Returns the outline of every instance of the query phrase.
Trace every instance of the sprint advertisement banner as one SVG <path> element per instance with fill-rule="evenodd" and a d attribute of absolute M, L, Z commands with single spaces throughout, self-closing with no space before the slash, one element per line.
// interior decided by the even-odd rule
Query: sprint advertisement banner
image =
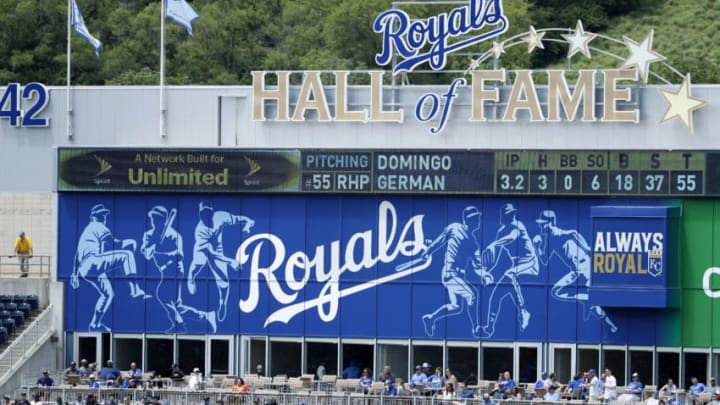
<path fill-rule="evenodd" d="M 625 297 L 622 311 L 602 303 L 593 294 L 594 274 L 590 265 L 594 251 L 593 207 L 621 203 L 625 205 L 666 206 L 667 200 L 602 200 L 416 197 L 286 196 L 63 194 L 59 197 L 60 228 L 58 278 L 66 283 L 66 330 L 71 331 L 108 331 L 127 333 L 256 334 L 279 336 L 358 337 L 513 341 L 512 340 L 633 344 L 662 344 L 661 314 Z M 678 271 L 665 265 L 664 272 Z"/>

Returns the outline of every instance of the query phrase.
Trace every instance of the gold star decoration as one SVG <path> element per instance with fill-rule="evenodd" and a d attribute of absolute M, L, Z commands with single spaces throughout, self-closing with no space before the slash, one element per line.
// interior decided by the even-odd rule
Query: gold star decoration
<path fill-rule="evenodd" d="M 501 42 L 493 41 L 493 45 L 491 51 L 495 58 L 498 59 L 501 55 L 505 53 L 504 44 L 505 43 Z"/>
<path fill-rule="evenodd" d="M 686 127 L 693 133 L 693 119 L 692 112 L 704 106 L 708 102 L 691 96 L 690 87 L 691 83 L 690 74 L 687 74 L 677 92 L 660 88 L 658 90 L 668 103 L 668 107 L 660 123 L 664 123 L 674 118 L 681 120 Z"/>
<path fill-rule="evenodd" d="M 532 53 L 534 49 L 538 48 L 540 49 L 544 49 L 544 45 L 542 43 L 542 39 L 546 33 L 544 32 L 538 33 L 531 24 L 528 34 L 524 37 L 520 39 L 528 44 L 528 53 Z"/>
<path fill-rule="evenodd" d="M 570 45 L 567 58 L 570 58 L 574 55 L 579 52 L 590 59 L 591 57 L 589 46 L 589 43 L 598 35 L 590 33 L 585 33 L 581 22 L 579 19 L 577 22 L 576 28 L 573 34 L 560 34 Z"/>
<path fill-rule="evenodd" d="M 652 45 L 654 33 L 652 29 L 640 44 L 627 37 L 623 37 L 625 44 L 630 51 L 630 55 L 621 66 L 621 68 L 634 67 L 638 70 L 639 76 L 643 81 L 643 83 L 647 83 L 650 63 L 664 60 L 667 58 L 652 50 Z"/>

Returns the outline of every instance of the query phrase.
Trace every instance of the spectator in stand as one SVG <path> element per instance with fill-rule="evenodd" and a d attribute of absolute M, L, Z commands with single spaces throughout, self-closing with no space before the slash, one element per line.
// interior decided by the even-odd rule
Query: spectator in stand
<path fill-rule="evenodd" d="M 658 391 L 657 399 L 662 403 L 667 404 L 673 405 L 676 401 L 677 387 L 674 382 L 672 378 L 668 378 L 667 383 L 662 387 Z"/>
<path fill-rule="evenodd" d="M 366 368 L 362 370 L 362 375 L 359 380 L 359 383 L 365 394 L 368 394 L 371 388 L 373 380 L 370 369 Z"/>
<path fill-rule="evenodd" d="M 422 371 L 428 378 L 432 376 L 433 372 L 432 374 L 431 365 L 427 362 L 423 362 L 422 367 Z"/>
<path fill-rule="evenodd" d="M 25 232 L 21 231 L 15 241 L 14 252 L 18 256 L 19 260 L 21 273 L 20 277 L 27 277 L 29 272 L 29 260 L 32 256 L 33 252 L 32 243 L 29 237 L 26 236 Z"/>
<path fill-rule="evenodd" d="M 20 399 L 16 400 L 16 405 L 30 405 L 30 401 L 27 399 L 27 395 L 24 391 L 23 393 L 22 391 Z"/>
<path fill-rule="evenodd" d="M 515 390 L 516 385 L 515 381 L 511 377 L 510 371 L 505 371 L 502 375 L 502 381 L 498 382 L 492 392 L 495 399 L 506 399 L 512 396 Z"/>
<path fill-rule="evenodd" d="M 385 380 L 385 385 L 383 393 L 383 395 L 390 396 L 394 396 L 398 395 L 397 389 L 392 379 L 389 379 Z"/>
<path fill-rule="evenodd" d="M 624 393 L 617 398 L 618 401 L 628 403 L 636 402 L 641 400 L 642 392 L 644 386 L 642 382 L 640 381 L 638 372 L 634 372 L 631 377 L 631 381 L 627 384 Z"/>
<path fill-rule="evenodd" d="M 458 397 L 465 399 L 470 399 L 474 398 L 474 392 L 471 388 L 470 390 L 467 385 L 463 383 L 459 383 L 458 386 Z"/>
<path fill-rule="evenodd" d="M 452 373 L 451 369 L 447 368 L 445 371 L 445 385 L 452 384 L 453 389 L 453 393 L 455 390 L 458 386 L 458 381 L 454 374 Z"/>
<path fill-rule="evenodd" d="M 75 361 L 71 361 L 69 367 L 65 369 L 64 374 L 65 376 L 74 375 L 79 375 L 79 369 L 78 369 Z"/>
<path fill-rule="evenodd" d="M 111 393 L 108 397 L 108 399 L 105 403 L 105 405 L 118 405 L 115 396 L 112 394 Z"/>
<path fill-rule="evenodd" d="M 185 374 L 180 368 L 178 363 L 174 363 L 171 368 L 170 377 L 171 378 L 173 382 L 182 382 L 184 378 Z"/>
<path fill-rule="evenodd" d="M 250 387 L 249 386 L 245 384 L 244 380 L 241 378 L 236 378 L 232 390 L 233 393 L 245 393 L 250 391 Z"/>
<path fill-rule="evenodd" d="M 450 382 L 446 382 L 443 392 L 443 397 L 446 398 L 451 398 L 455 397 L 455 386 L 454 384 Z"/>
<path fill-rule="evenodd" d="M 326 373 L 326 369 L 325 364 L 324 362 L 321 362 L 317 368 L 316 371 L 316 375 L 318 380 L 321 381 Z"/>
<path fill-rule="evenodd" d="M 110 380 L 117 380 L 120 376 L 120 371 L 113 364 L 112 360 L 108 360 L 106 363 L 106 366 L 101 369 L 99 375 L 98 373 L 98 378 L 103 381 Z"/>
<path fill-rule="evenodd" d="M 492 399 L 489 393 L 485 393 L 484 392 L 483 397 L 482 405 L 496 405 L 492 400 Z"/>
<path fill-rule="evenodd" d="M 89 377 L 88 387 L 91 388 L 100 388 L 100 386 L 98 382 L 97 383 L 96 378 L 94 374 L 91 374 Z"/>
<path fill-rule="evenodd" d="M 383 374 L 378 378 L 378 381 L 386 381 L 389 379 L 393 381 L 394 381 L 394 376 L 393 378 L 391 367 L 388 365 L 386 365 L 383 370 Z"/>
<path fill-rule="evenodd" d="M 3 398 L 2 405 L 9 405 L 11 401 L 11 397 L 7 394 L 3 396 Z"/>
<path fill-rule="evenodd" d="M 52 378 L 49 376 L 49 372 L 47 369 L 43 369 L 45 370 L 42 370 L 42 376 L 37 380 L 37 384 L 38 386 L 49 387 L 53 386 L 54 382 Z"/>
<path fill-rule="evenodd" d="M 264 369 L 262 364 L 258 364 L 256 367 L 256 374 L 259 376 L 264 376 Z"/>
<path fill-rule="evenodd" d="M 434 374 L 426 380 L 426 384 L 429 392 L 433 391 L 437 392 L 442 389 L 445 385 L 445 376 L 443 375 L 441 367 L 436 367 Z"/>
<path fill-rule="evenodd" d="M 130 367 L 127 373 L 128 375 L 128 384 L 129 388 L 136 388 L 141 382 L 143 374 L 142 369 L 138 368 L 136 362 L 131 362 Z"/>
<path fill-rule="evenodd" d="M 351 361 L 348 367 L 345 368 L 342 373 L 342 378 L 347 379 L 351 379 L 360 378 L 361 374 L 360 370 L 357 366 L 354 361 Z"/>
<path fill-rule="evenodd" d="M 561 397 L 559 392 L 558 391 L 558 385 L 556 384 L 550 384 L 543 398 L 544 401 L 549 402 L 560 402 Z"/>
<path fill-rule="evenodd" d="M 700 394 L 704 392 L 706 388 L 704 384 L 698 381 L 697 377 L 693 376 L 692 378 L 691 376 L 691 385 L 689 388 L 689 394 L 688 396 L 691 401 L 695 402 L 695 401 Z"/>
<path fill-rule="evenodd" d="M 705 392 L 709 392 L 713 394 L 713 395 L 717 392 L 718 392 L 719 387 L 717 386 L 715 377 L 711 377 L 709 381 L 710 381 L 709 385 L 706 388 Z"/>
<path fill-rule="evenodd" d="M 422 369 L 421 365 L 417 365 L 415 368 L 415 372 L 412 376 L 410 380 L 410 387 L 414 389 L 419 386 L 420 386 L 424 387 L 427 381 L 427 378 L 423 372 L 422 374 Z"/>
<path fill-rule="evenodd" d="M 585 389 L 588 393 L 588 399 L 593 401 L 597 401 L 600 397 L 602 392 L 602 383 L 596 373 L 596 369 L 590 369 L 588 372 L 588 377 L 589 379 L 585 386 Z"/>
<path fill-rule="evenodd" d="M 580 374 L 576 374 L 573 378 L 567 385 L 567 389 L 566 392 L 570 395 L 572 399 L 583 399 L 583 392 L 584 376 Z"/>
<path fill-rule="evenodd" d="M 85 405 L 98 405 L 98 403 L 93 393 L 89 393 L 86 398 L 85 403 Z"/>
<path fill-rule="evenodd" d="M 33 395 L 33 400 L 29 403 L 32 405 L 43 405 L 43 401 L 41 399 L 41 395 L 38 393 L 37 393 Z"/>
<path fill-rule="evenodd" d="M 541 373 L 541 377 L 536 381 L 534 388 L 535 386 L 535 389 L 542 389 L 546 388 L 545 384 L 545 380 L 548 378 L 548 373 L 544 371 Z"/>
<path fill-rule="evenodd" d="M 192 373 L 188 382 L 188 388 L 191 390 L 198 390 L 202 388 L 203 381 L 203 377 L 201 372 L 199 368 L 195 367 L 197 368 L 194 368 Z"/>
<path fill-rule="evenodd" d="M 606 368 L 604 374 L 604 378 L 603 401 L 611 402 L 617 399 L 617 383 L 616 379 L 612 373 L 611 369 Z"/>

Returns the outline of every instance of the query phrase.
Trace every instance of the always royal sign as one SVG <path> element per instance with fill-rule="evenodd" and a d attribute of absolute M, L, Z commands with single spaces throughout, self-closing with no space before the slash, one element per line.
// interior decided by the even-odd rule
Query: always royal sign
<path fill-rule="evenodd" d="M 467 4 L 444 13 L 424 18 L 410 17 L 405 11 L 398 9 L 387 10 L 376 16 L 372 29 L 382 36 L 380 52 L 376 54 L 375 61 L 379 66 L 392 65 L 392 74 L 405 74 L 426 65 L 432 71 L 441 71 L 455 52 L 493 40 L 490 48 L 477 54 L 464 74 L 454 79 L 443 93 L 427 92 L 418 98 L 411 113 L 416 121 L 430 125 L 429 132 L 435 134 L 442 132 L 453 116 L 451 112 L 460 95 L 470 94 L 470 112 L 466 119 L 472 122 L 515 122 L 518 118 L 532 122 L 637 123 L 640 118 L 637 83 L 647 83 L 651 64 L 666 59 L 652 49 L 653 30 L 639 43 L 625 37 L 622 41 L 601 37 L 604 41 L 624 42 L 629 55 L 616 55 L 603 48 L 602 53 L 622 61 L 618 68 L 579 70 L 532 70 L 478 69 L 482 63 L 492 59 L 497 67 L 507 48 L 527 44 L 528 53 L 544 49 L 543 40 L 567 44 L 569 59 L 579 53 L 590 59 L 592 50 L 601 48 L 589 45 L 599 35 L 585 31 L 580 20 L 574 29 L 546 28 L 537 31 L 532 25 L 527 32 L 501 41 L 499 37 L 509 30 L 509 22 L 503 11 L 502 0 L 468 0 Z M 403 106 L 390 106 L 383 99 L 383 80 L 388 72 L 380 70 L 365 72 L 334 71 L 330 74 L 313 71 L 302 72 L 298 91 L 291 91 L 290 82 L 296 82 L 298 72 L 282 71 L 253 71 L 253 98 L 252 119 L 256 121 L 303 122 L 309 117 L 320 122 L 403 123 L 407 115 Z M 692 133 L 693 129 L 692 113 L 707 103 L 691 96 L 690 77 L 686 74 L 678 91 L 658 89 L 668 106 L 661 123 L 677 117 Z M 359 89 L 366 92 L 363 108 L 350 108 L 348 78 L 351 74 L 367 74 L 371 85 Z M 557 34 L 557 38 L 543 38 L 548 34 Z M 538 86 L 538 80 L 548 84 Z"/>

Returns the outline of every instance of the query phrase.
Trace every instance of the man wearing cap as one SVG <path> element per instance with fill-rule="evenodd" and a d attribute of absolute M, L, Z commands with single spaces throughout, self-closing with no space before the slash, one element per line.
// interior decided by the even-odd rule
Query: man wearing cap
<path fill-rule="evenodd" d="M 602 393 L 602 382 L 599 378 L 595 369 L 590 369 L 588 373 L 589 381 L 586 385 L 585 388 L 588 393 L 588 399 L 594 401 L 598 401 Z"/>
<path fill-rule="evenodd" d="M 150 228 L 144 233 L 140 250 L 146 260 L 152 260 L 160 275 L 154 295 L 165 312 L 170 324 L 169 328 L 164 332 L 169 333 L 183 333 L 187 330 L 184 317 L 187 313 L 193 320 L 207 320 L 212 332 L 216 333 L 215 311 L 202 311 L 182 303 L 182 284 L 177 283 L 177 289 L 163 287 L 163 279 L 173 280 L 184 277 L 184 254 L 182 237 L 173 226 L 176 215 L 175 208 L 169 212 L 165 206 L 153 206 L 148 214 Z"/>
<path fill-rule="evenodd" d="M 112 303 L 115 294 L 111 283 L 108 277 L 108 273 L 119 266 L 126 276 L 137 274 L 134 252 L 136 247 L 136 241 L 132 239 L 121 240 L 114 238 L 106 223 L 107 216 L 110 211 L 102 204 L 95 204 L 90 211 L 90 221 L 84 229 L 79 239 L 74 260 L 74 268 L 71 278 L 71 284 L 76 290 L 79 286 L 79 278 L 85 279 L 99 294 L 89 326 L 90 331 L 100 331 L 109 332 L 110 328 L 102 323 L 102 319 Z M 135 280 L 129 280 L 131 298 L 150 298 Z"/>
<path fill-rule="evenodd" d="M 571 301 L 578 301 L 586 305 L 589 299 L 588 293 L 575 288 L 575 283 L 580 277 L 583 281 L 586 289 L 590 287 L 591 277 L 591 259 L 592 249 L 582 235 L 576 230 L 566 230 L 558 227 L 556 215 L 553 210 L 543 210 L 536 221 L 540 229 L 540 234 L 532 238 L 540 260 L 546 266 L 554 254 L 569 271 L 555 283 L 551 290 L 551 295 L 558 300 Z M 596 305 L 589 307 L 589 313 L 604 321 L 612 333 L 617 332 L 617 327 L 602 308 Z M 585 320 L 589 319 L 586 313 Z"/>
<path fill-rule="evenodd" d="M 492 277 L 477 263 L 473 260 L 479 247 L 476 233 L 480 228 L 481 213 L 475 206 L 467 206 L 462 213 L 462 223 L 454 222 L 447 225 L 439 236 L 435 238 L 422 254 L 423 259 L 429 260 L 431 255 L 441 247 L 445 246 L 441 275 L 441 282 L 447 291 L 448 299 L 446 303 L 441 305 L 433 312 L 422 316 L 425 333 L 429 336 L 435 335 L 436 322 L 441 319 L 460 314 L 465 311 L 470 322 L 470 332 L 476 337 L 478 325 L 478 291 L 466 281 L 465 276 L 468 266 L 472 265 L 476 273 L 490 282 Z"/>
<path fill-rule="evenodd" d="M 30 401 L 27 399 L 27 395 L 24 391 L 23 393 L 22 391 L 20 399 L 16 400 L 16 405 L 30 405 Z"/>
<path fill-rule="evenodd" d="M 224 227 L 242 223 L 242 232 L 249 233 L 255 222 L 251 219 L 244 216 L 231 214 L 225 211 L 215 211 L 210 201 L 201 201 L 199 205 L 199 221 L 195 229 L 195 241 L 192 261 L 188 274 L 187 286 L 191 295 L 195 294 L 197 289 L 195 279 L 199 272 L 206 267 L 209 268 L 215 279 L 219 297 L 218 306 L 216 312 L 216 319 L 221 322 L 225 319 L 227 311 L 227 305 L 230 287 L 228 275 L 228 265 L 235 270 L 239 270 L 239 263 L 235 260 L 225 256 L 223 251 L 222 234 Z"/>
<path fill-rule="evenodd" d="M 482 404 L 485 405 L 495 405 L 495 404 L 492 400 L 491 396 L 488 393 L 484 393 L 483 395 L 483 399 Z"/>
<path fill-rule="evenodd" d="M 422 367 L 422 372 L 429 378 L 432 374 L 431 365 L 427 362 L 423 362 Z"/>
<path fill-rule="evenodd" d="M 27 277 L 29 270 L 29 260 L 32 256 L 33 252 L 32 243 L 29 237 L 25 233 L 24 231 L 21 231 L 15 241 L 14 250 L 19 259 L 21 273 L 20 277 Z"/>
<path fill-rule="evenodd" d="M 546 385 L 546 381 L 548 378 L 548 373 L 544 371 L 543 371 L 540 378 L 536 381 L 534 388 L 537 389 L 543 389 L 547 388 Z"/>
<path fill-rule="evenodd" d="M 415 368 L 415 372 L 411 378 L 410 381 L 410 387 L 414 389 L 415 389 L 419 386 L 424 388 L 424 386 L 427 380 L 427 376 L 423 373 L 422 374 L 422 369 L 421 365 L 417 365 Z"/>
<path fill-rule="evenodd" d="M 102 381 L 111 380 L 116 380 L 120 377 L 120 372 L 118 368 L 116 368 L 111 360 L 106 361 L 106 366 L 101 369 L 97 377 Z"/>
<path fill-rule="evenodd" d="M 197 390 L 202 388 L 203 381 L 203 377 L 201 372 L 199 368 L 195 367 L 193 370 L 191 375 L 188 381 L 188 388 L 191 390 Z"/>
<path fill-rule="evenodd" d="M 79 375 L 79 369 L 78 369 L 75 361 L 71 361 L 68 368 L 65 369 L 64 374 L 65 376 L 74 375 Z"/>
<path fill-rule="evenodd" d="M 49 387 L 53 386 L 54 382 L 54 380 L 49 376 L 49 372 L 47 369 L 43 369 L 45 370 L 42 370 L 42 375 L 37 381 L 37 385 L 40 386 L 45 387 Z"/>
<path fill-rule="evenodd" d="M 394 384 L 392 379 L 386 379 L 385 382 L 383 393 L 383 395 L 388 396 L 394 396 L 398 395 L 397 389 Z"/>
<path fill-rule="evenodd" d="M 636 402 L 641 400 L 642 392 L 644 386 L 642 382 L 640 381 L 638 372 L 634 372 L 631 376 L 631 381 L 627 384 L 623 394 L 620 395 L 617 400 L 621 402 L 629 403 Z"/>
<path fill-rule="evenodd" d="M 501 304 L 509 297 L 517 309 L 518 323 L 522 332 L 528 327 L 531 314 L 527 308 L 517 277 L 521 275 L 531 275 L 536 276 L 539 272 L 539 263 L 534 246 L 525 226 L 517 217 L 518 210 L 509 202 L 500 207 L 500 227 L 497 232 L 496 239 L 483 250 L 483 257 L 491 257 L 494 263 L 487 267 L 491 269 L 500 263 L 509 261 L 509 266 L 502 272 L 502 276 L 495 284 L 489 298 L 488 311 L 485 325 L 481 329 L 481 336 L 487 338 L 493 336 L 496 323 L 500 314 Z M 502 260 L 504 255 L 508 260 Z"/>

